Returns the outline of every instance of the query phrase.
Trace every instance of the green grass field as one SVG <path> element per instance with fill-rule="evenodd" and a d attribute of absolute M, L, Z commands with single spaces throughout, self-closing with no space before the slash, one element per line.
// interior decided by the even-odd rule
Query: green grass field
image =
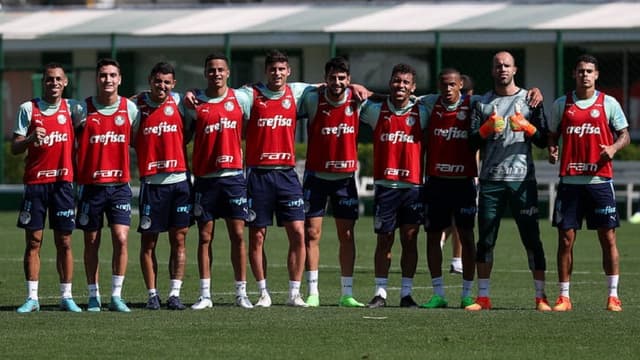
<path fill-rule="evenodd" d="M 268 280 L 275 305 L 268 309 L 245 310 L 232 306 L 234 294 L 228 242 L 223 222 L 217 222 L 219 238 L 215 243 L 212 286 L 215 308 L 203 311 L 147 311 L 142 308 L 146 297 L 138 260 L 139 234 L 131 232 L 128 272 L 122 296 L 135 307 L 130 315 L 110 312 L 72 314 L 56 310 L 59 295 L 54 246 L 48 231 L 43 249 L 40 288 L 42 311 L 19 316 L 14 310 L 24 301 L 25 291 L 22 258 L 24 243 L 22 231 L 15 227 L 16 212 L 0 213 L 0 226 L 3 234 L 0 249 L 0 350 L 4 359 L 57 358 L 76 359 L 120 358 L 317 359 L 636 359 L 640 350 L 640 245 L 637 234 L 640 227 L 624 223 L 617 233 L 622 263 L 620 292 L 624 308 L 622 313 L 605 312 L 606 286 L 601 267 L 600 250 L 593 232 L 581 232 L 577 244 L 571 293 L 575 311 L 568 313 L 539 313 L 533 310 L 534 300 L 533 284 L 526 266 L 525 255 L 512 220 L 504 220 L 497 246 L 491 293 L 495 310 L 471 313 L 455 308 L 432 310 L 399 308 L 399 241 L 395 245 L 389 292 L 389 307 L 382 309 L 343 309 L 335 305 L 339 297 L 339 269 L 337 263 L 337 243 L 331 221 L 325 223 L 320 272 L 321 308 L 295 309 L 283 306 L 287 294 L 286 239 L 280 229 L 271 228 L 266 245 L 269 262 Z M 367 302 L 373 295 L 373 251 L 375 243 L 371 217 L 359 220 L 356 234 L 358 247 L 354 293 L 360 301 Z M 182 293 L 183 300 L 190 305 L 199 296 L 196 257 L 197 234 L 192 227 L 188 240 L 188 265 Z M 556 234 L 547 221 L 541 223 L 549 270 L 547 292 L 552 302 L 557 295 L 555 263 Z M 430 279 L 426 269 L 425 234 L 420 234 L 420 262 L 414 284 L 414 298 L 420 303 L 431 297 Z M 74 297 L 83 308 L 87 302 L 80 232 L 74 232 L 75 271 Z M 103 301 L 107 302 L 110 284 L 110 241 L 103 241 L 101 259 Z M 168 290 L 167 266 L 168 240 L 159 247 L 161 297 L 165 298 Z M 452 305 L 459 302 L 461 276 L 446 274 L 447 295 Z M 248 287 L 251 299 L 257 300 L 255 282 L 248 270 Z M 447 244 L 444 265 L 448 268 L 450 248 Z"/>

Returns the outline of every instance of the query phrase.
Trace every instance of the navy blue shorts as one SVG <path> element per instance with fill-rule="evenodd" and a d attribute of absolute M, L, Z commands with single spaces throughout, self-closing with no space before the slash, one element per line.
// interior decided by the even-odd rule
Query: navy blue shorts
<path fill-rule="evenodd" d="M 302 188 L 296 172 L 293 168 L 280 170 L 272 169 L 262 169 L 252 168 L 248 170 L 247 185 L 247 190 L 249 201 L 249 212 L 248 225 L 252 227 L 265 227 L 273 224 L 273 214 L 275 213 L 278 226 L 282 226 L 283 222 L 296 221 L 304 221 L 305 217 L 304 210 L 304 204 L 302 196 Z"/>
<path fill-rule="evenodd" d="M 54 182 L 56 183 L 25 185 L 22 203 L 17 223 L 17 227 L 32 230 L 40 230 L 44 228 L 47 211 L 49 212 L 49 225 L 50 229 L 71 232 L 75 227 L 75 208 L 73 184 L 68 182 Z"/>
<path fill-rule="evenodd" d="M 305 173 L 303 188 L 305 212 L 307 218 L 324 216 L 327 204 L 327 200 L 330 200 L 332 211 L 334 218 L 355 220 L 358 218 L 359 204 L 357 189 L 355 182 L 355 178 L 352 176 L 348 178 L 332 180 L 328 180 L 316 177 L 313 173 Z"/>
<path fill-rule="evenodd" d="M 167 231 L 172 228 L 182 228 L 190 226 L 191 212 L 190 184 L 185 180 L 180 182 L 171 184 L 152 184 L 142 183 L 140 188 L 139 201 L 139 210 L 140 216 L 139 225 L 137 231 L 143 233 L 157 233 Z"/>
<path fill-rule="evenodd" d="M 423 187 L 399 188 L 391 188 L 375 185 L 374 205 L 375 209 L 374 214 L 374 233 L 381 234 L 392 232 L 401 225 L 418 225 L 423 224 L 424 220 L 423 191 Z"/>
<path fill-rule="evenodd" d="M 433 232 L 443 231 L 454 223 L 459 228 L 469 230 L 473 229 L 477 212 L 477 187 L 473 178 L 457 179 L 446 179 L 434 177 L 430 177 L 425 186 L 425 230 Z"/>
<path fill-rule="evenodd" d="M 553 220 L 553 225 L 563 230 L 572 229 L 581 229 L 583 218 L 586 218 L 587 228 L 591 230 L 602 228 L 609 229 L 619 227 L 619 216 L 615 196 L 615 191 L 613 187 L 613 183 L 607 183 L 578 185 L 580 184 L 559 184 L 555 205 Z"/>
<path fill-rule="evenodd" d="M 194 199 L 193 212 L 198 223 L 205 223 L 219 218 L 223 218 L 247 220 L 248 212 L 248 205 L 246 185 L 246 180 L 242 174 L 238 175 L 222 177 L 204 178 L 199 177 L 195 179 L 194 188 Z"/>
<path fill-rule="evenodd" d="M 117 224 L 130 226 L 131 222 L 131 205 L 132 193 L 129 184 L 107 185 L 91 185 L 81 185 L 79 189 L 79 198 L 77 218 L 77 228 L 88 231 L 95 231 L 102 228 L 105 214 L 109 225 Z"/>

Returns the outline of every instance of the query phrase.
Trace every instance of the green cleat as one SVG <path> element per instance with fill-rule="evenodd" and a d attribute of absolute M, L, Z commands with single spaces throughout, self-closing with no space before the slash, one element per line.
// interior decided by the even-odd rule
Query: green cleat
<path fill-rule="evenodd" d="M 306 304 L 310 307 L 319 307 L 320 303 L 319 299 L 319 295 L 310 295 L 307 297 Z"/>
<path fill-rule="evenodd" d="M 475 301 L 473 297 L 469 296 L 466 296 L 461 298 L 461 303 L 460 307 L 464 309 L 465 308 L 468 306 L 473 305 Z"/>
<path fill-rule="evenodd" d="M 24 313 L 37 312 L 40 310 L 40 306 L 38 300 L 33 300 L 35 299 L 28 298 L 25 303 L 18 308 L 17 309 L 17 313 Z"/>
<path fill-rule="evenodd" d="M 111 296 L 111 301 L 109 305 L 109 310 L 112 311 L 119 312 L 123 312 L 127 313 L 131 311 L 122 298 L 117 296 Z"/>
<path fill-rule="evenodd" d="M 352 296 L 348 295 L 344 295 L 343 297 L 342 295 L 339 301 L 339 306 L 342 307 L 352 307 L 350 308 L 359 307 L 365 307 L 365 304 L 359 302 Z"/>
<path fill-rule="evenodd" d="M 444 297 L 437 295 L 433 295 L 429 300 L 429 301 L 419 306 L 422 308 L 434 309 L 437 308 L 446 308 L 448 303 L 447 302 Z"/>

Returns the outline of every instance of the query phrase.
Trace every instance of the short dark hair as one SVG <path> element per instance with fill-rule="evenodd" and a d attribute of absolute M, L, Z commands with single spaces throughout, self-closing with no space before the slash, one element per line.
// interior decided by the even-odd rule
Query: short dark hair
<path fill-rule="evenodd" d="M 152 68 L 150 73 L 150 77 L 152 77 L 159 73 L 164 74 L 170 74 L 174 76 L 175 78 L 175 69 L 173 65 L 169 63 L 165 62 L 159 62 Z"/>
<path fill-rule="evenodd" d="M 463 84 L 462 92 L 467 92 L 473 90 L 475 85 L 472 77 L 468 75 L 464 74 L 462 74 L 461 77 Z"/>
<path fill-rule="evenodd" d="M 440 77 L 451 74 L 456 74 L 459 76 L 461 76 L 459 71 L 456 69 L 452 67 L 448 67 L 450 68 L 445 68 L 440 71 L 439 76 Z"/>
<path fill-rule="evenodd" d="M 46 72 L 51 69 L 62 69 L 64 73 L 65 72 L 64 68 L 61 63 L 55 62 L 50 62 L 43 66 L 42 72 L 43 80 L 46 75 Z"/>
<path fill-rule="evenodd" d="M 399 63 L 394 66 L 392 70 L 391 76 L 393 77 L 394 75 L 398 73 L 403 74 L 412 74 L 414 81 L 415 81 L 417 74 L 415 69 L 410 65 L 403 63 Z"/>
<path fill-rule="evenodd" d="M 596 70 L 598 70 L 598 61 L 596 57 L 592 55 L 588 54 L 583 54 L 579 56 L 578 56 L 575 62 L 574 70 L 576 67 L 577 69 L 577 65 L 581 62 L 589 63 L 594 64 Z"/>
<path fill-rule="evenodd" d="M 330 59 L 325 65 L 324 71 L 326 75 L 333 71 L 340 72 L 344 72 L 350 75 L 350 66 L 348 61 L 345 57 L 339 56 Z"/>
<path fill-rule="evenodd" d="M 117 67 L 118 71 L 121 72 L 121 68 L 119 63 L 117 60 L 110 58 L 102 58 L 98 60 L 96 67 L 96 74 L 99 73 L 101 67 L 105 66 L 109 66 L 109 65 Z"/>
<path fill-rule="evenodd" d="M 283 62 L 288 63 L 289 61 L 288 57 L 285 53 L 281 51 L 276 49 L 272 49 L 272 50 L 267 51 L 265 59 L 265 69 L 270 65 L 274 63 L 281 62 Z"/>
<path fill-rule="evenodd" d="M 206 68 L 208 63 L 213 60 L 219 59 L 220 60 L 224 60 L 227 65 L 229 64 L 229 60 L 227 56 L 224 53 L 220 52 L 213 52 L 206 57 L 204 63 L 204 67 Z"/>

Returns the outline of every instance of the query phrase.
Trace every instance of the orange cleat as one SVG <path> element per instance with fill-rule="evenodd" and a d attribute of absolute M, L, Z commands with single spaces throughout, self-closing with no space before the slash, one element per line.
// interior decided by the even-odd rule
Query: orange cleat
<path fill-rule="evenodd" d="M 610 296 L 608 297 L 607 306 L 607 310 L 610 311 L 618 312 L 622 311 L 622 306 L 621 302 L 619 298 L 614 296 Z"/>
<path fill-rule="evenodd" d="M 561 296 L 559 296 L 554 307 L 553 306 L 553 311 L 563 312 L 572 310 L 572 305 L 571 301 L 569 297 Z"/>
<path fill-rule="evenodd" d="M 471 311 L 490 310 L 492 307 L 491 301 L 489 297 L 484 297 L 478 296 L 480 297 L 477 297 L 474 303 L 465 307 L 465 310 Z"/>
<path fill-rule="evenodd" d="M 535 301 L 536 305 L 536 310 L 539 311 L 543 312 L 552 311 L 552 309 L 548 302 L 547 298 L 545 297 L 536 297 Z"/>

